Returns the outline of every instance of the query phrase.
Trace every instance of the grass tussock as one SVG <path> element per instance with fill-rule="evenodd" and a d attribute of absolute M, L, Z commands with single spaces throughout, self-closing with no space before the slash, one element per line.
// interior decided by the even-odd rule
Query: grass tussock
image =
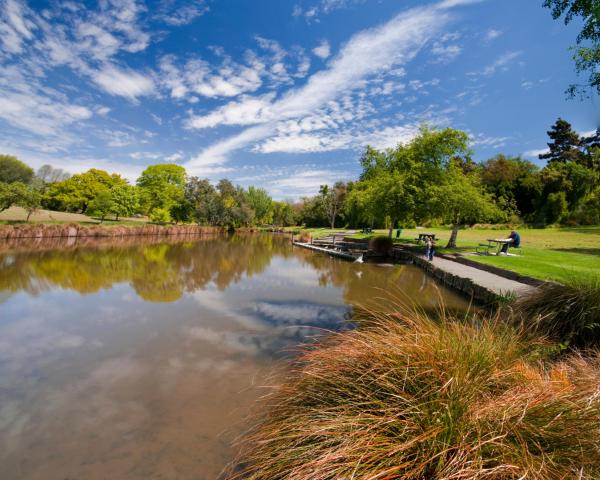
<path fill-rule="evenodd" d="M 387 255 L 390 253 L 393 247 L 393 239 L 388 236 L 376 236 L 369 241 L 369 250 L 370 250 L 378 254 Z"/>
<path fill-rule="evenodd" d="M 310 243 L 312 240 L 312 236 L 311 232 L 306 230 L 302 230 L 301 232 L 300 230 L 298 241 L 305 243 Z"/>
<path fill-rule="evenodd" d="M 569 347 L 586 348 L 600 345 L 600 278 L 592 278 L 574 279 L 567 284 L 547 284 L 528 295 L 521 298 L 515 303 L 513 309 L 515 318 L 534 335 L 541 335 Z"/>
<path fill-rule="evenodd" d="M 408 316 L 376 315 L 354 331 L 336 334 L 303 354 L 286 380 L 267 396 L 264 416 L 243 440 L 238 468 L 228 478 L 257 480 L 394 479 L 526 479 L 600 478 L 600 358 L 572 357 L 545 369 L 531 357 L 531 344 L 514 331 L 495 321 L 453 321 L 445 317 L 435 321 L 422 314 L 416 313 Z"/>

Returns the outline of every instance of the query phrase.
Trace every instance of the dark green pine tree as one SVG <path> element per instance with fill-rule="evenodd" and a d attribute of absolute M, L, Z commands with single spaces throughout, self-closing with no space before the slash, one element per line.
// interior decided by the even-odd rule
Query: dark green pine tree
<path fill-rule="evenodd" d="M 596 170 L 600 170 L 600 127 L 590 136 L 582 139 L 583 146 L 585 151 L 586 165 L 589 168 Z"/>
<path fill-rule="evenodd" d="M 571 124 L 560 117 L 547 133 L 552 142 L 547 144 L 549 148 L 549 152 L 544 154 L 540 154 L 538 158 L 547 160 L 549 164 L 556 163 L 568 163 L 572 162 L 579 163 L 583 163 L 583 154 L 581 150 L 582 142 L 580 136 L 572 128 Z"/>

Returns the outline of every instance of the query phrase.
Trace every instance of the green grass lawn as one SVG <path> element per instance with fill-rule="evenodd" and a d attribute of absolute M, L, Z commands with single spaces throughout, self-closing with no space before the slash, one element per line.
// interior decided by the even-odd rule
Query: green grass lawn
<path fill-rule="evenodd" d="M 522 239 L 522 255 L 517 257 L 472 255 L 470 259 L 510 270 L 544 280 L 552 280 L 568 283 L 574 278 L 600 275 L 600 226 L 592 227 L 532 229 L 519 229 Z M 473 252 L 479 243 L 485 243 L 487 239 L 507 238 L 510 230 L 502 230 L 478 228 L 460 230 L 457 241 L 458 249 L 444 249 L 450 235 L 450 228 L 424 228 L 422 229 L 403 229 L 399 242 L 414 242 L 420 232 L 435 233 L 438 238 L 438 252 L 460 252 L 464 253 Z M 344 229 L 308 229 L 318 238 Z M 366 238 L 376 235 L 387 235 L 387 230 L 376 230 L 373 235 L 355 234 L 354 238 Z"/>

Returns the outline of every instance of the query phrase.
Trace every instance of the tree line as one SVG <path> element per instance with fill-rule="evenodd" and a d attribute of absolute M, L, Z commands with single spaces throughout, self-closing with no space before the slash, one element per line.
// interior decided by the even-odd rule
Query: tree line
<path fill-rule="evenodd" d="M 223 178 L 215 187 L 208 180 L 188 176 L 184 168 L 174 164 L 160 164 L 147 167 L 133 186 L 121 175 L 94 168 L 85 172 L 73 175 L 49 165 L 42 166 L 37 172 L 16 157 L 8 155 L 0 155 L 0 212 L 14 205 L 26 208 L 29 217 L 33 212 L 41 208 L 59 211 L 81 213 L 99 217 L 102 223 L 108 216 L 118 220 L 123 217 L 146 215 L 156 223 L 189 222 L 234 227 L 262 224 L 292 225 L 295 219 L 290 203 L 274 201 L 264 189 L 251 186 L 247 189 L 233 185 L 231 181 Z"/>
<path fill-rule="evenodd" d="M 454 228 L 448 245 L 454 246 L 459 228 L 464 225 L 486 222 L 491 223 L 507 222 L 512 224 L 527 223 L 538 227 L 552 224 L 583 225 L 600 224 L 600 129 L 588 137 L 581 137 L 567 121 L 559 118 L 547 133 L 550 139 L 547 152 L 538 157 L 547 162 L 543 168 L 521 157 L 500 154 L 479 164 L 473 161 L 467 133 L 456 129 L 433 130 L 423 126 L 414 139 L 395 148 L 381 151 L 368 146 L 361 158 L 362 173 L 357 181 L 336 184 L 332 187 L 322 186 L 318 195 L 302 199 L 301 205 L 296 208 L 299 222 L 311 227 L 343 225 L 354 227 L 388 228 L 390 236 L 392 228 L 432 224 L 450 224 Z"/>
<path fill-rule="evenodd" d="M 485 222 L 527 223 L 541 226 L 558 223 L 573 225 L 600 224 L 600 129 L 588 138 L 582 138 L 567 121 L 559 118 L 548 132 L 548 151 L 539 157 L 547 163 L 542 169 L 526 159 L 500 154 L 482 163 L 473 162 L 467 132 L 449 128 L 435 130 L 424 125 L 413 139 L 392 149 L 382 150 L 367 147 L 360 158 L 361 174 L 357 180 L 322 186 L 315 196 L 302 198 L 299 202 L 273 200 L 265 189 L 251 186 L 245 189 L 224 178 L 214 185 L 208 180 L 188 175 L 183 167 L 173 164 L 160 164 L 147 167 L 133 186 L 120 175 L 93 168 L 83 173 L 72 175 L 48 165 L 43 166 L 36 172 L 17 158 L 6 155 L 0 156 L 0 211 L 14 204 L 25 208 L 29 215 L 38 208 L 89 214 L 103 219 L 146 215 L 156 223 L 186 222 L 233 227 L 260 225 L 323 227 L 381 228 L 410 227 L 416 224 L 448 224 L 453 225 L 452 246 L 461 225 Z"/>

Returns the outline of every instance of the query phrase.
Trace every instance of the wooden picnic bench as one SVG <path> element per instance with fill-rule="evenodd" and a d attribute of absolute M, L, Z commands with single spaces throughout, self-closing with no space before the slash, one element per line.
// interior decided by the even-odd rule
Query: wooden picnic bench
<path fill-rule="evenodd" d="M 432 237 L 434 241 L 437 241 L 437 238 L 435 234 L 431 233 L 419 233 L 418 236 L 419 237 L 415 239 L 419 244 L 423 241 L 425 241 L 427 237 Z"/>
<path fill-rule="evenodd" d="M 501 239 L 486 239 L 487 243 L 480 243 L 476 248 L 476 253 L 484 253 L 489 255 L 491 250 L 495 250 L 495 255 L 499 255 L 504 245 L 509 244 L 509 248 L 513 243 L 513 240 Z M 513 248 L 518 248 L 517 246 Z"/>

